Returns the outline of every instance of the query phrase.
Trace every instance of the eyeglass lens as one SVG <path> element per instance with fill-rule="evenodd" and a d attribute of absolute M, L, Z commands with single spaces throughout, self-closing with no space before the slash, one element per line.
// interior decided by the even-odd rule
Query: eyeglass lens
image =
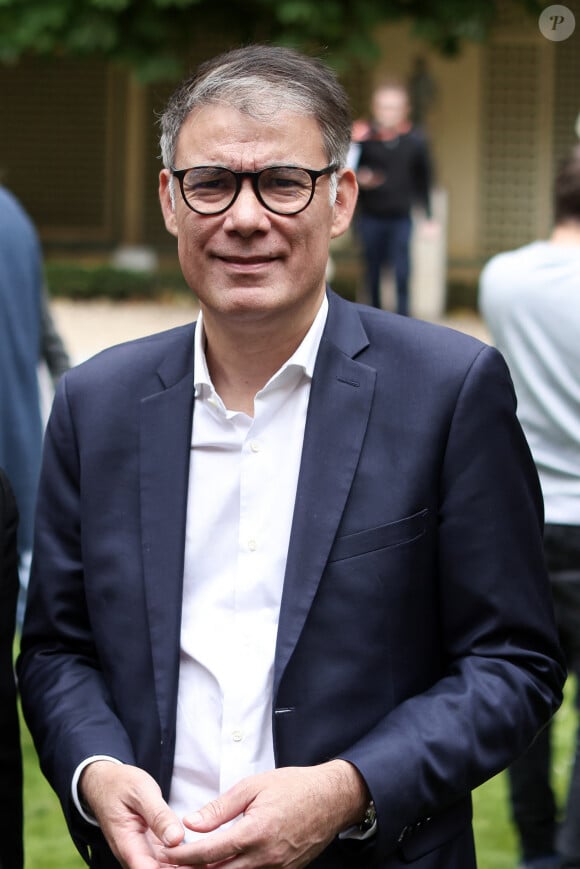
<path fill-rule="evenodd" d="M 287 214 L 297 213 L 309 203 L 313 188 L 313 180 L 307 172 L 300 168 L 288 167 L 271 167 L 263 170 L 252 177 L 254 188 L 265 206 L 278 213 Z M 239 183 L 235 173 L 228 169 L 220 167 L 195 167 L 186 172 L 183 179 L 183 194 L 193 209 L 204 214 L 217 213 L 229 207 L 236 195 Z"/>

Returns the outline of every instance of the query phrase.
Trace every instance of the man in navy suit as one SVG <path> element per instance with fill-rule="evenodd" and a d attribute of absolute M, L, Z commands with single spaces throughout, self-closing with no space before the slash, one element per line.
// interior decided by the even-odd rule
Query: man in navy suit
<path fill-rule="evenodd" d="M 37 517 L 35 558 L 19 668 L 24 708 L 46 774 L 57 791 L 78 848 L 92 867 L 267 867 L 467 869 L 475 866 L 469 791 L 520 755 L 560 703 L 564 676 L 542 556 L 540 495 L 534 467 L 516 417 L 512 383 L 499 353 L 468 336 L 345 301 L 324 286 L 330 240 L 347 230 L 357 198 L 356 176 L 345 166 L 351 127 L 346 95 L 326 66 L 285 48 L 249 46 L 207 62 L 173 94 L 162 120 L 161 206 L 167 228 L 177 239 L 181 267 L 201 306 L 198 323 L 108 350 L 63 377 L 47 431 Z"/>

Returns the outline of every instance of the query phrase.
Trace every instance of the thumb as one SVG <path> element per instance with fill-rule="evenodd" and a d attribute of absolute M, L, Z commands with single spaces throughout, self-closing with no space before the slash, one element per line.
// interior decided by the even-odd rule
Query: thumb
<path fill-rule="evenodd" d="M 141 795 L 140 814 L 147 825 L 163 844 L 170 847 L 176 846 L 183 842 L 184 836 L 184 828 L 176 814 L 170 808 L 160 795 L 148 792 Z"/>

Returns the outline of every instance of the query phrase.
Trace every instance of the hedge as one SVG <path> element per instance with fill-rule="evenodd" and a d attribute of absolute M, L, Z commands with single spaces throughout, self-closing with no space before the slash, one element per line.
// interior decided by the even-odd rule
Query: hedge
<path fill-rule="evenodd" d="M 178 268 L 161 268 L 150 272 L 121 269 L 106 265 L 85 265 L 72 262 L 49 262 L 45 264 L 46 281 L 51 296 L 83 300 L 104 297 L 114 300 L 141 299 L 155 299 L 167 296 L 192 294 Z"/>

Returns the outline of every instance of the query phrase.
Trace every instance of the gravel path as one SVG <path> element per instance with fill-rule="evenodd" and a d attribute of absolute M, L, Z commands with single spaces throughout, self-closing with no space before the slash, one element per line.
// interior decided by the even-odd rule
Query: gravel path
<path fill-rule="evenodd" d="M 105 348 L 131 339 L 140 337 L 190 322 L 196 318 L 198 309 L 195 300 L 166 303 L 144 302 L 109 302 L 104 300 L 81 302 L 62 299 L 54 299 L 51 305 L 54 320 L 70 354 L 73 363 L 77 364 Z"/>

